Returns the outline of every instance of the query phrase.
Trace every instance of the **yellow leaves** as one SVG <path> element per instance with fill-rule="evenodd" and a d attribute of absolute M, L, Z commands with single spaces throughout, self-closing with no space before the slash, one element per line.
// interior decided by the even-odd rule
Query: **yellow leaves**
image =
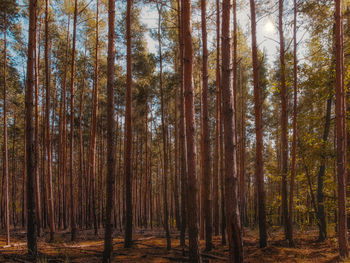
<path fill-rule="evenodd" d="M 349 91 L 350 87 L 350 66 L 349 64 L 345 70 L 345 87 L 346 91 Z"/>
<path fill-rule="evenodd" d="M 278 82 L 273 82 L 272 81 L 271 86 L 269 89 L 269 93 L 279 93 L 280 91 L 280 83 Z"/>

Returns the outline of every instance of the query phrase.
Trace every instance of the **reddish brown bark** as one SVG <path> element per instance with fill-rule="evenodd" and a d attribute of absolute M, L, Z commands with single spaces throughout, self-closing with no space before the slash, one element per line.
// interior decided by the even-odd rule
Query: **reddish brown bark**
<path fill-rule="evenodd" d="M 210 251 L 212 248 L 212 223 L 211 200 L 211 193 L 210 189 L 211 183 L 211 177 L 210 138 L 209 120 L 208 99 L 208 55 L 207 40 L 206 7 L 206 0 L 201 0 L 201 13 L 202 35 L 203 50 L 202 59 L 202 84 L 203 82 L 202 91 L 202 123 L 203 151 L 202 153 L 203 157 L 202 167 L 204 179 L 203 185 L 204 189 L 204 206 L 205 228 L 206 251 Z"/>
<path fill-rule="evenodd" d="M 196 150 L 195 127 L 194 101 L 193 76 L 193 54 L 192 37 L 191 14 L 191 0 L 183 0 L 182 12 L 184 45 L 184 69 L 185 109 L 186 131 L 187 150 L 188 176 L 187 205 L 187 214 L 189 238 L 189 256 L 191 262 L 200 262 L 198 232 L 198 195 L 197 177 L 196 166 Z"/>
<path fill-rule="evenodd" d="M 45 129 L 46 135 L 45 150 L 47 170 L 48 182 L 47 188 L 48 204 L 48 218 L 50 230 L 50 242 L 54 242 L 54 234 L 55 230 L 54 219 L 54 211 L 52 181 L 52 176 L 51 143 L 50 118 L 50 68 L 49 70 L 50 64 L 50 58 L 49 53 L 50 55 L 49 22 L 49 0 L 46 0 L 45 3 L 45 82 L 46 94 L 45 117 Z"/>
<path fill-rule="evenodd" d="M 37 0 L 29 1 L 29 21 L 28 42 L 27 65 L 27 77 L 26 81 L 25 104 L 26 130 L 26 136 L 27 180 L 27 239 L 28 253 L 35 256 L 37 253 L 37 235 L 36 212 L 35 189 L 35 171 L 33 127 L 33 100 L 34 70 L 34 44 L 36 28 L 36 20 Z"/>
<path fill-rule="evenodd" d="M 40 189 L 39 170 L 38 166 L 39 162 L 39 73 L 40 51 L 40 32 L 41 24 L 39 24 L 39 27 L 35 34 L 34 52 L 35 60 L 35 123 L 34 140 L 34 144 L 35 150 L 34 148 L 35 160 L 36 163 L 35 168 L 35 192 L 37 208 L 36 210 L 37 222 L 37 230 L 38 236 L 40 236 L 41 228 L 41 208 Z"/>
<path fill-rule="evenodd" d="M 9 206 L 9 184 L 8 161 L 8 155 L 7 132 L 7 98 L 6 100 L 7 94 L 7 38 L 7 26 L 5 23 L 4 36 L 4 45 L 3 60 L 4 58 L 3 67 L 3 123 L 3 166 L 4 180 L 5 188 L 5 224 L 6 240 L 6 244 L 9 245 L 10 243 L 10 230 L 9 232 L 10 227 Z M 6 20 L 6 14 L 5 16 L 5 22 Z"/>
<path fill-rule="evenodd" d="M 168 135 L 168 127 L 167 123 L 165 119 L 165 106 L 163 90 L 163 67 L 162 50 L 161 29 L 162 9 L 162 5 L 157 2 L 158 20 L 158 43 L 159 65 L 160 70 L 159 75 L 159 80 L 161 107 L 162 136 L 163 140 L 163 184 L 164 190 L 163 194 L 164 200 L 163 199 L 164 225 L 164 229 L 166 234 L 167 244 L 167 249 L 170 250 L 171 248 L 171 241 L 169 227 L 169 223 L 168 200 L 168 167 L 169 169 L 167 147 L 168 143 L 167 139 Z"/>
<path fill-rule="evenodd" d="M 186 216 L 187 208 L 187 202 L 186 204 L 187 196 L 187 155 L 185 123 L 184 93 L 184 59 L 183 26 L 182 18 L 183 6 L 183 0 L 178 0 L 178 29 L 179 51 L 180 64 L 179 67 L 179 86 L 180 84 L 179 97 L 180 117 L 179 124 L 179 137 L 180 159 L 180 170 L 181 192 L 181 222 L 180 239 L 180 243 L 181 247 L 185 247 L 185 235 L 187 224 L 187 214 Z"/>
<path fill-rule="evenodd" d="M 217 235 L 219 234 L 219 185 L 220 163 L 220 157 L 219 153 L 220 141 L 220 109 L 221 105 L 220 86 L 220 1 L 216 0 L 216 124 L 215 143 L 214 156 L 213 179 L 213 220 L 214 234 Z"/>
<path fill-rule="evenodd" d="M 114 110 L 114 74 L 115 52 L 115 0 L 108 0 L 108 46 L 107 69 L 107 139 L 108 137 L 107 146 L 107 173 L 106 184 L 107 188 L 106 195 L 106 211 L 105 234 L 105 245 L 104 249 L 103 262 L 112 262 L 113 242 L 112 236 L 113 232 L 112 216 L 115 203 L 114 204 L 115 182 L 115 136 L 114 132 L 115 127 Z"/>
<path fill-rule="evenodd" d="M 347 179 L 346 162 L 346 123 L 345 108 L 346 110 L 345 101 L 344 76 L 344 64 L 343 27 L 342 0 L 335 0 L 335 39 L 336 61 L 336 106 L 335 110 L 336 118 L 336 125 L 337 165 L 338 189 L 338 234 L 339 252 L 341 257 L 344 258 L 348 257 L 347 223 L 346 210 L 346 183 Z"/>
<path fill-rule="evenodd" d="M 75 0 L 74 9 L 73 35 L 72 51 L 71 64 L 71 68 L 70 97 L 70 160 L 69 164 L 70 176 L 70 212 L 71 212 L 70 216 L 71 236 L 71 240 L 74 241 L 76 237 L 76 230 L 75 209 L 74 186 L 75 177 L 74 170 L 74 99 L 75 93 L 74 89 L 75 81 L 75 63 L 76 41 L 76 29 L 77 25 L 78 5 L 78 0 Z"/>
<path fill-rule="evenodd" d="M 131 14 L 133 2 L 132 0 L 128 0 L 127 3 L 126 26 L 127 54 L 127 77 L 126 100 L 125 125 L 125 139 L 124 162 L 124 177 L 126 205 L 125 230 L 125 236 L 124 245 L 126 248 L 131 247 L 132 243 L 132 228 L 133 222 L 132 199 L 132 178 L 133 174 L 132 169 L 132 118 L 131 114 L 132 106 L 132 65 L 131 42 Z"/>
<path fill-rule="evenodd" d="M 99 21 L 98 23 L 99 15 L 99 1 L 97 1 L 96 12 L 96 32 L 95 55 L 94 74 L 93 99 L 93 103 L 92 120 L 90 134 L 89 157 L 88 175 L 90 180 L 90 204 L 92 204 L 91 208 L 92 212 L 93 221 L 94 225 L 95 235 L 97 235 L 98 230 L 96 208 L 96 196 L 95 192 L 96 168 L 96 140 L 98 109 L 98 69 L 99 71 L 98 64 L 98 49 L 99 27 Z"/>
<path fill-rule="evenodd" d="M 235 132 L 234 105 L 232 88 L 231 67 L 230 69 L 231 59 L 230 20 L 230 15 L 231 7 L 230 0 L 223 0 L 222 23 L 222 87 L 223 109 L 224 138 L 225 148 L 225 202 L 226 214 L 227 232 L 229 244 L 229 260 L 232 262 L 243 262 L 243 243 L 241 233 L 240 217 L 238 203 L 238 178 L 237 174 L 236 149 Z"/>

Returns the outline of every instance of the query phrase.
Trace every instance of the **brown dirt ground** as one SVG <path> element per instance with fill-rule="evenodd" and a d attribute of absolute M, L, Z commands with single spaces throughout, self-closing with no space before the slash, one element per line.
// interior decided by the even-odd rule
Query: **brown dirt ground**
<path fill-rule="evenodd" d="M 337 252 L 337 239 L 333 236 L 321 243 L 316 241 L 317 235 L 317 231 L 303 231 L 295 234 L 296 247 L 290 249 L 284 240 L 281 232 L 277 231 L 273 233 L 269 233 L 269 239 L 268 246 L 263 249 L 258 248 L 257 231 L 246 231 L 244 239 L 245 262 L 249 263 L 278 262 L 292 263 L 293 262 L 310 262 L 325 263 L 340 262 Z M 162 231 L 138 231 L 134 235 L 134 246 L 128 250 L 123 247 L 123 237 L 117 232 L 114 241 L 114 262 L 188 262 L 187 257 L 187 250 L 183 252 L 179 245 L 179 234 L 172 234 L 172 245 L 173 249 L 169 251 L 166 250 L 166 241 Z M 99 235 L 95 237 L 92 231 L 81 231 L 78 241 L 73 243 L 68 241 L 70 236 L 68 232 L 60 232 L 56 234 L 54 243 L 46 243 L 48 236 L 40 237 L 38 245 L 41 255 L 38 263 L 69 262 L 82 262 L 87 263 L 100 262 L 102 257 L 103 245 L 103 231 L 101 230 Z M 31 262 L 26 255 L 26 235 L 24 231 L 11 231 L 11 246 L 5 246 L 5 236 L 0 232 L 0 262 Z M 208 253 L 203 252 L 203 262 L 223 262 L 227 261 L 227 246 L 221 246 L 221 236 L 214 236 L 213 241 L 215 247 L 212 252 Z M 201 248 L 204 249 L 205 242 L 201 240 Z"/>

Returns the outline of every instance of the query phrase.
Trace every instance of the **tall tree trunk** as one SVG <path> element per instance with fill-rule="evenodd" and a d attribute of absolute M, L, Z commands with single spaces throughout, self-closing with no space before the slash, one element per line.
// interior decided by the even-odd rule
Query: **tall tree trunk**
<path fill-rule="evenodd" d="M 193 51 L 191 17 L 191 0 L 183 0 L 182 12 L 184 45 L 184 84 L 185 108 L 186 130 L 188 173 L 187 207 L 187 214 L 189 238 L 189 256 L 191 262 L 201 262 L 199 251 L 198 228 L 198 195 L 197 177 L 196 166 L 196 152 L 195 125 L 194 102 L 193 73 Z"/>
<path fill-rule="evenodd" d="M 219 185 L 220 163 L 220 156 L 219 152 L 220 142 L 220 109 L 221 105 L 220 86 L 220 1 L 216 0 L 216 60 L 216 122 L 215 145 L 214 159 L 213 176 L 213 218 L 214 234 L 217 235 L 219 234 Z"/>
<path fill-rule="evenodd" d="M 280 68 L 281 106 L 281 134 L 282 168 L 282 208 L 283 222 L 285 234 L 286 239 L 291 243 L 291 231 L 288 222 L 288 193 L 287 184 L 288 162 L 288 147 L 287 130 L 288 126 L 287 99 L 287 95 L 285 75 L 285 51 L 283 25 L 283 0 L 279 0 L 279 25 L 280 47 Z"/>
<path fill-rule="evenodd" d="M 242 238 L 238 202 L 238 182 L 236 156 L 235 126 L 233 93 L 231 89 L 232 87 L 231 70 L 230 66 L 231 62 L 230 20 L 230 15 L 231 7 L 230 0 L 223 0 L 222 27 L 222 85 L 223 107 L 224 140 L 225 144 L 225 201 L 226 213 L 227 231 L 229 243 L 229 260 L 232 262 L 243 262 L 243 243 Z"/>
<path fill-rule="evenodd" d="M 41 209 L 40 188 L 39 165 L 39 74 L 40 52 L 40 32 L 41 24 L 39 24 L 38 30 L 36 30 L 34 43 L 35 69 L 35 123 L 34 140 L 34 144 L 35 164 L 36 162 L 35 169 L 35 192 L 37 208 L 36 210 L 37 222 L 37 230 L 38 236 L 40 236 L 41 228 Z"/>
<path fill-rule="evenodd" d="M 251 16 L 252 40 L 252 49 L 253 67 L 254 89 L 254 98 L 255 120 L 256 147 L 256 162 L 255 173 L 257 186 L 258 196 L 258 217 L 259 223 L 260 245 L 261 248 L 266 247 L 267 243 L 266 221 L 265 202 L 264 180 L 263 143 L 263 134 L 262 111 L 262 105 L 261 90 L 259 78 L 259 64 L 257 44 L 256 35 L 256 21 L 255 0 L 250 0 Z"/>
<path fill-rule="evenodd" d="M 240 141 L 241 145 L 240 150 L 240 190 L 241 194 L 240 198 L 241 204 L 241 214 L 242 226 L 247 224 L 246 223 L 248 222 L 246 217 L 247 213 L 246 214 L 247 208 L 246 199 L 245 172 L 245 164 L 246 142 L 246 105 L 245 90 L 242 83 L 242 74 L 243 70 L 240 66 L 239 72 L 240 76 L 241 100 L 241 136 Z M 244 235 L 244 230 L 243 233 Z"/>
<path fill-rule="evenodd" d="M 36 29 L 36 22 L 37 0 L 29 1 L 29 21 L 28 42 L 27 65 L 27 74 L 25 98 L 26 136 L 26 146 L 27 168 L 27 241 L 28 253 L 33 256 L 36 256 L 37 252 L 37 229 L 36 210 L 35 187 L 35 162 L 33 130 L 33 100 L 34 70 L 34 44 Z"/>
<path fill-rule="evenodd" d="M 132 169 L 132 116 L 131 117 L 132 109 L 132 65 L 131 42 L 131 14 L 132 10 L 133 0 L 127 0 L 126 28 L 127 52 L 127 80 L 126 101 L 125 124 L 125 139 L 124 162 L 124 174 L 125 172 L 124 178 L 126 205 L 125 232 L 124 246 L 128 248 L 132 246 L 132 229 L 133 225 L 132 196 L 132 178 L 133 174 Z"/>
<path fill-rule="evenodd" d="M 70 220 L 71 228 L 71 240 L 74 241 L 76 237 L 76 230 L 75 209 L 74 186 L 75 177 L 74 172 L 74 100 L 75 68 L 75 63 L 76 41 L 76 29 L 77 25 L 78 5 L 78 0 L 75 0 L 74 9 L 73 35 L 72 53 L 71 68 L 70 99 L 70 161 L 69 165 L 70 173 L 70 196 L 71 222 Z"/>
<path fill-rule="evenodd" d="M 148 127 L 148 98 L 146 98 L 145 113 L 145 173 L 144 180 L 143 185 L 144 183 L 143 200 L 143 219 L 142 226 L 146 228 L 147 228 L 147 202 L 148 188 L 149 172 L 148 167 L 149 162 L 148 161 L 148 132 L 149 134 Z"/>
<path fill-rule="evenodd" d="M 178 94 L 179 90 L 177 88 L 175 92 L 174 114 L 174 167 L 174 191 L 175 213 L 175 217 L 177 230 L 181 230 L 180 210 L 179 197 L 179 147 L 179 143 L 178 122 L 178 98 L 179 100 Z M 179 68 L 177 64 L 175 69 L 179 70 Z"/>
<path fill-rule="evenodd" d="M 78 208 L 79 212 L 79 216 L 78 221 L 79 227 L 81 230 L 83 223 L 83 179 L 85 176 L 84 160 L 83 131 L 82 126 L 83 110 L 85 86 L 85 79 L 83 76 L 82 82 L 82 86 L 80 94 L 79 116 L 79 190 L 78 188 L 79 203 Z M 85 76 L 86 70 L 86 60 L 85 58 L 84 61 L 84 66 L 83 73 Z M 86 46 L 85 48 L 85 57 L 86 59 Z"/>
<path fill-rule="evenodd" d="M 4 14 L 5 18 L 4 41 L 4 50 L 3 55 L 4 53 L 3 72 L 4 76 L 3 77 L 3 104 L 3 132 L 4 130 L 3 138 L 4 142 L 3 147 L 3 170 L 5 182 L 4 181 L 5 187 L 5 224 L 6 240 L 6 244 L 9 245 L 10 243 L 10 230 L 9 232 L 10 227 L 9 206 L 9 184 L 8 161 L 8 157 L 7 134 L 7 101 L 6 97 L 7 93 L 7 38 L 6 40 L 7 35 L 6 14 Z"/>
<path fill-rule="evenodd" d="M 344 66 L 343 27 L 342 0 L 335 0 L 335 24 L 336 22 L 335 37 L 336 63 L 336 107 L 335 111 L 336 115 L 336 134 L 337 156 L 337 166 L 338 188 L 338 232 L 339 252 L 341 257 L 344 258 L 348 257 L 347 225 L 346 208 L 346 183 L 347 179 L 346 164 L 346 123 L 345 108 L 346 110 L 345 101 L 344 76 Z"/>
<path fill-rule="evenodd" d="M 108 0 L 108 47 L 107 70 L 107 139 L 107 167 L 106 190 L 106 210 L 105 237 L 103 263 L 112 262 L 113 242 L 112 236 L 113 232 L 112 214 L 114 209 L 115 179 L 115 136 L 114 101 L 114 74 L 115 52 L 115 0 Z"/>
<path fill-rule="evenodd" d="M 52 170 L 51 149 L 51 145 L 50 122 L 50 68 L 49 70 L 50 64 L 50 59 L 49 55 L 50 51 L 49 26 L 49 0 L 46 0 L 45 3 L 45 76 L 46 98 L 45 119 L 46 125 L 45 123 L 46 129 L 46 135 L 45 152 L 47 160 L 48 185 L 48 205 L 49 207 L 48 211 L 50 232 L 50 242 L 54 242 L 54 234 L 55 230 L 54 219 L 54 207 L 53 200 L 52 177 Z"/>
<path fill-rule="evenodd" d="M 178 14 L 178 30 L 179 52 L 180 61 L 179 70 L 179 83 L 180 87 L 179 94 L 180 118 L 179 123 L 179 136 L 180 160 L 180 170 L 181 192 L 181 220 L 180 241 L 180 245 L 183 249 L 185 246 L 185 235 L 187 224 L 187 202 L 186 204 L 187 196 L 187 152 L 186 141 L 185 118 L 184 95 L 184 53 L 183 30 L 183 23 L 182 19 L 183 7 L 183 0 L 177 0 Z"/>
<path fill-rule="evenodd" d="M 201 13 L 202 35 L 203 50 L 202 71 L 202 84 L 203 82 L 202 91 L 202 124 L 203 149 L 202 155 L 203 155 L 202 169 L 204 174 L 204 203 L 205 225 L 205 234 L 206 246 L 205 250 L 209 252 L 212 248 L 212 227 L 211 192 L 211 178 L 210 137 L 209 119 L 208 100 L 208 59 L 207 36 L 206 11 L 206 0 L 201 0 Z"/>
<path fill-rule="evenodd" d="M 170 250 L 171 248 L 171 241 L 169 228 L 168 195 L 168 169 L 169 167 L 168 162 L 167 143 L 168 127 L 165 118 L 165 110 L 163 88 L 163 69 L 162 52 L 161 29 L 162 9 L 162 5 L 157 2 L 158 20 L 158 43 L 159 51 L 158 49 L 159 57 L 159 65 L 160 69 L 159 76 L 159 80 L 161 100 L 161 117 L 162 127 L 163 149 L 163 181 L 164 193 L 163 191 L 164 198 L 163 202 L 164 216 L 164 229 L 166 234 L 167 244 L 167 249 Z"/>
<path fill-rule="evenodd" d="M 293 0 L 294 6 L 293 34 L 293 94 L 294 92 L 293 101 L 293 131 L 292 152 L 291 175 L 290 182 L 290 186 L 289 209 L 289 216 L 288 221 L 290 232 L 290 236 L 289 245 L 294 247 L 293 232 L 293 211 L 294 199 L 293 201 L 294 195 L 294 184 L 296 169 L 296 158 L 297 136 L 297 90 L 298 86 L 297 71 L 297 41 L 296 37 L 297 27 L 297 5 L 296 0 Z"/>
<path fill-rule="evenodd" d="M 94 75 L 93 98 L 93 104 L 92 121 L 90 133 L 89 166 L 90 189 L 91 189 L 90 198 L 92 206 L 92 214 L 93 218 L 95 235 L 97 235 L 98 230 L 96 210 L 96 189 L 95 185 L 96 175 L 96 135 L 97 129 L 98 107 L 98 69 L 99 71 L 98 64 L 98 49 L 99 27 L 99 1 L 97 0 L 96 13 L 96 32 L 95 55 L 95 68 Z"/>
<path fill-rule="evenodd" d="M 64 75 L 63 79 L 61 96 L 60 107 L 60 136 L 59 155 L 60 153 L 59 161 L 60 159 L 59 168 L 59 177 L 62 181 L 61 182 L 62 186 L 58 185 L 62 188 L 61 193 L 59 193 L 61 200 L 59 206 L 59 227 L 66 226 L 65 211 L 65 188 L 66 178 L 65 180 L 66 174 L 66 95 L 67 75 L 67 71 L 69 44 L 69 35 L 70 19 L 70 15 L 68 15 L 68 20 L 66 40 L 65 64 L 64 71 Z"/>

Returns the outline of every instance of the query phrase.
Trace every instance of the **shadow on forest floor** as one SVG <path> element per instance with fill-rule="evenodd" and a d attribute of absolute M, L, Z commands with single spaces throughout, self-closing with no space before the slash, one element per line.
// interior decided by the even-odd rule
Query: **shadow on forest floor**
<path fill-rule="evenodd" d="M 258 246 L 257 233 L 254 231 L 246 231 L 244 239 L 245 261 L 250 263 L 271 262 L 310 262 L 325 263 L 340 262 L 337 253 L 337 242 L 336 238 L 332 237 L 322 243 L 316 242 L 317 236 L 317 231 L 305 231 L 295 234 L 295 240 L 296 246 L 289 249 L 281 231 L 276 231 L 270 234 L 268 247 L 261 249 Z M 188 262 L 187 257 L 187 247 L 183 253 L 179 245 L 179 233 L 173 233 L 172 238 L 172 250 L 167 251 L 165 237 L 162 231 L 158 230 L 137 231 L 134 235 L 134 246 L 128 250 L 123 247 L 123 237 L 118 233 L 115 234 L 114 243 L 114 262 Z M 41 254 L 38 263 L 69 262 L 80 262 L 89 263 L 101 261 L 103 248 L 103 231 L 102 229 L 97 237 L 91 230 L 85 230 L 80 232 L 77 242 L 69 242 L 70 233 L 66 231 L 62 231 L 56 234 L 54 243 L 46 243 L 48 236 L 47 234 L 39 239 L 38 247 Z M 25 231 L 11 231 L 11 246 L 5 246 L 5 236 L 0 232 L 0 262 L 30 262 L 27 257 L 26 236 Z M 214 249 L 210 252 L 202 252 L 203 262 L 223 262 L 227 261 L 227 246 L 221 246 L 221 236 L 213 236 Z M 201 240 L 201 248 L 204 249 L 205 243 Z"/>

